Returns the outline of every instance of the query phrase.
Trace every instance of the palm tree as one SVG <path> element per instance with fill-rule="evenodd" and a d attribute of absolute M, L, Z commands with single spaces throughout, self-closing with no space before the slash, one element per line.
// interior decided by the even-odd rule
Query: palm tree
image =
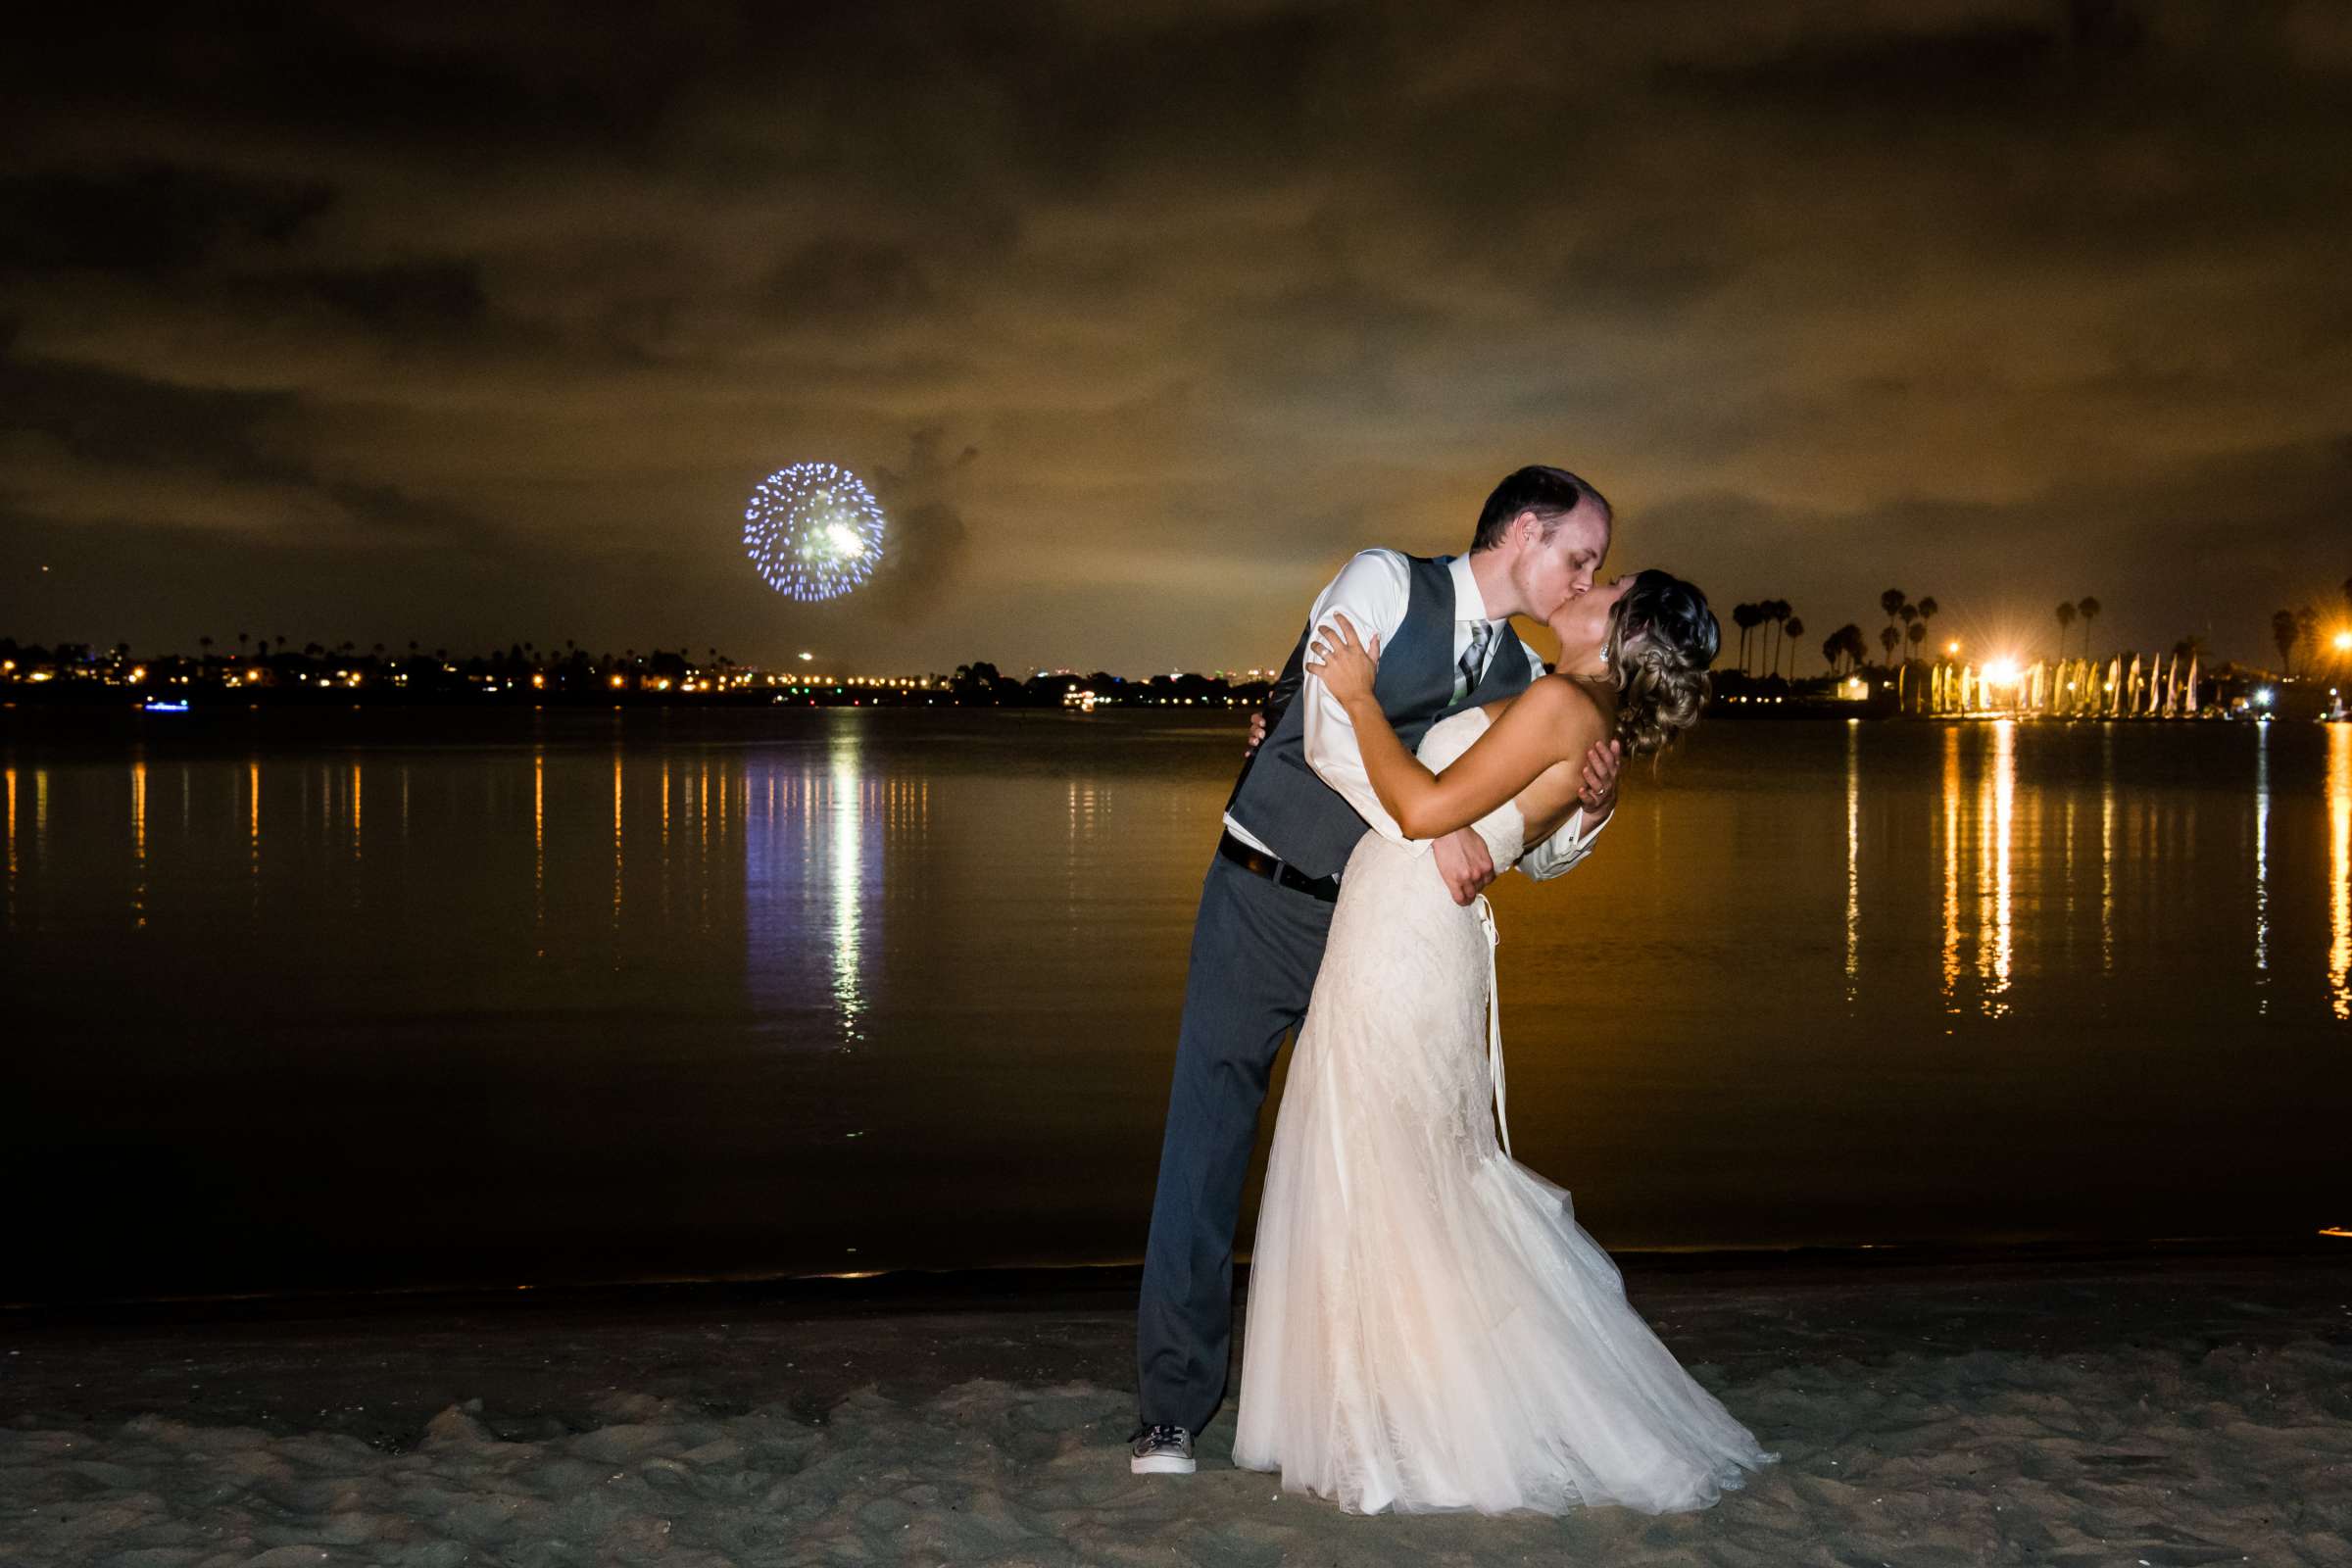
<path fill-rule="evenodd" d="M 2300 641 L 2306 646 L 2306 674 L 2318 658 L 2321 642 L 2320 615 L 2314 608 L 2306 607 L 2297 612 L 2296 618 Z"/>
<path fill-rule="evenodd" d="M 1823 644 L 1824 660 L 1835 666 L 1840 658 L 1846 661 L 1847 669 L 1858 667 L 1867 658 L 1867 645 L 1858 624 L 1847 623 L 1832 634 Z"/>
<path fill-rule="evenodd" d="M 1937 602 L 1933 596 L 1924 596 L 1917 603 L 1918 612 L 1924 621 L 1931 621 L 1940 609 Z"/>
<path fill-rule="evenodd" d="M 1906 634 L 1916 657 L 1916 652 L 1927 636 L 1927 627 L 1924 619 L 1914 617 L 1909 620 Z"/>
<path fill-rule="evenodd" d="M 2084 651 L 2087 658 L 2090 643 L 2090 626 L 2100 613 L 2102 607 L 2096 598 L 2086 596 L 2078 602 L 2076 609 L 2084 623 L 2085 633 Z"/>
<path fill-rule="evenodd" d="M 246 657 L 246 653 L 250 640 L 250 632 L 240 631 L 237 635 L 237 639 L 240 649 L 240 662 Z"/>
<path fill-rule="evenodd" d="M 1894 654 L 1901 635 L 1895 628 L 1890 617 L 1889 624 L 1881 631 L 1878 637 L 1889 665 L 1893 662 Z"/>
<path fill-rule="evenodd" d="M 1908 600 L 1906 595 L 1898 588 L 1888 588 L 1882 593 L 1880 602 L 1888 621 L 1888 631 L 1892 632 L 1893 624 Z M 1899 639 L 1899 633 L 1892 637 L 1882 637 L 1881 641 L 1889 650 L 1889 658 L 1895 641 Z"/>
<path fill-rule="evenodd" d="M 214 639 L 209 635 L 201 635 L 198 640 L 204 661 L 209 662 L 210 651 L 214 644 Z"/>
<path fill-rule="evenodd" d="M 2293 649 L 2300 632 L 2296 617 L 2291 611 L 2282 609 L 2276 612 L 2271 619 L 2275 642 L 2282 658 L 2282 677 L 2291 671 Z"/>
<path fill-rule="evenodd" d="M 2061 602 L 2056 608 L 2056 617 L 2061 629 L 2061 635 L 2059 647 L 2059 660 L 2064 661 L 2069 629 L 2079 613 L 2073 602 Z"/>
<path fill-rule="evenodd" d="M 1805 629 L 1804 623 L 1801 618 L 1792 615 L 1787 620 L 1784 631 L 1788 651 L 1788 678 L 1793 680 L 1793 670 L 1795 655 L 1796 640 L 1803 636 Z"/>
<path fill-rule="evenodd" d="M 1742 672 L 1746 672 L 1748 665 L 1748 638 L 1759 619 L 1759 607 L 1752 603 L 1740 603 L 1734 607 L 1733 617 L 1740 635 L 1740 666 Z"/>

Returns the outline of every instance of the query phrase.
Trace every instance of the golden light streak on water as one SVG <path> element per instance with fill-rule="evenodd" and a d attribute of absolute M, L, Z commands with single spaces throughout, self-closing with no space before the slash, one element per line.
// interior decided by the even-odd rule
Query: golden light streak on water
<path fill-rule="evenodd" d="M 17 824 L 18 773 L 13 766 L 5 770 L 6 818 L 7 915 L 12 928 L 14 923 L 16 886 L 19 864 L 16 842 Z"/>
<path fill-rule="evenodd" d="M 708 803 L 708 779 L 710 764 L 708 758 L 699 757 L 686 766 L 694 770 L 683 786 L 682 819 L 686 828 L 695 867 L 692 879 L 694 934 L 699 937 L 708 934 L 708 911 L 710 852 Z"/>
<path fill-rule="evenodd" d="M 545 936 L 544 858 L 544 749 L 535 748 L 533 755 L 534 815 L 534 898 L 533 914 L 536 956 L 546 957 Z"/>
<path fill-rule="evenodd" d="M 361 762 L 354 760 L 351 767 L 350 780 L 352 854 L 353 860 L 357 862 L 363 858 L 363 787 Z M 355 901 L 358 896 L 355 884 Z"/>
<path fill-rule="evenodd" d="M 1845 949 L 1844 960 L 1845 1000 L 1850 1007 L 1858 998 L 1859 902 L 1858 896 L 1859 817 L 1859 766 L 1860 723 L 1849 720 L 1846 729 L 1846 810 Z"/>
<path fill-rule="evenodd" d="M 2104 728 L 2102 740 L 2101 813 L 2101 887 L 2100 931 L 2102 975 L 2111 976 L 2114 969 L 2115 948 L 2114 940 L 2116 794 L 2114 772 L 2114 732 L 2111 724 Z"/>
<path fill-rule="evenodd" d="M 2064 889 L 2065 932 L 2067 962 L 2072 964 L 2077 908 L 2076 863 L 2077 799 L 2071 789 L 2066 797 L 2062 815 L 2063 853 L 2062 875 Z"/>
<path fill-rule="evenodd" d="M 617 747 L 612 758 L 612 845 L 613 849 L 612 929 L 615 945 L 614 957 L 617 966 L 618 945 L 622 913 L 624 858 L 623 851 L 623 757 Z"/>
<path fill-rule="evenodd" d="M 2268 1015 L 2270 974 L 2269 861 L 2268 847 L 2271 808 L 2269 741 L 2271 725 L 2256 724 L 2256 765 L 2254 838 L 2254 912 L 2253 933 L 2256 979 L 2256 1008 L 2258 1015 Z"/>
<path fill-rule="evenodd" d="M 257 913 L 259 907 L 261 869 L 260 841 L 261 769 L 259 759 L 249 760 L 248 783 L 248 806 L 249 874 L 251 884 L 252 907 Z"/>
<path fill-rule="evenodd" d="M 2352 1020 L 2352 724 L 2338 723 L 2328 725 L 2328 756 L 2326 787 L 2329 829 L 2329 885 L 2330 938 L 2328 966 L 2329 1000 L 2332 1016 L 2339 1021 Z"/>
<path fill-rule="evenodd" d="M 1960 971 L 1960 810 L 1961 805 L 1960 725 L 1947 725 L 1943 731 L 1942 798 L 1943 808 L 1942 835 L 1944 851 L 1942 893 L 1941 983 L 1946 1012 L 1957 1012 L 1956 996 Z"/>
<path fill-rule="evenodd" d="M 1994 755 L 1996 887 L 1995 969 L 1996 994 L 2006 996 L 2012 979 L 2014 936 L 2013 923 L 2013 840 L 2016 811 L 2016 765 L 2015 749 L 2017 726 L 2015 719 L 2000 719 L 1994 724 Z M 2009 1010 L 2005 1001 L 1998 1009 L 2003 1014 Z"/>
<path fill-rule="evenodd" d="M 146 803 L 147 769 L 143 757 L 134 759 L 132 766 L 132 816 L 134 832 L 134 885 L 132 903 L 135 927 L 143 928 L 147 925 L 146 903 L 147 855 L 146 850 Z"/>

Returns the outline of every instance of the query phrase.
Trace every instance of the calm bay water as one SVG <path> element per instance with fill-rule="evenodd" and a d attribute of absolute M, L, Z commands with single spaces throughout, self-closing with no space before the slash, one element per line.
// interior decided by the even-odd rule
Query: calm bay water
<path fill-rule="evenodd" d="M 6 817 L 0 976 L 7 992 L 5 1160 L 20 1213 L 0 1299 L 420 1283 L 493 1283 L 1132 1260 L 1143 1245 L 1193 907 L 1240 746 L 1230 716 L 903 710 L 81 714 L 0 712 Z M 2352 1221 L 2340 1101 L 2352 1062 L 2352 726 L 1716 723 L 1653 776 L 1638 767 L 1594 859 L 1560 882 L 1496 887 L 1513 1134 L 1521 1158 L 1574 1190 L 1585 1224 L 1618 1250 L 2110 1237 L 2297 1236 Z"/>

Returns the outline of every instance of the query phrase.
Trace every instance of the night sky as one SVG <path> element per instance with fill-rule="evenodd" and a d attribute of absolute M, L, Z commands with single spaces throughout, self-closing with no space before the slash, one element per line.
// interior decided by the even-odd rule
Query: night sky
<path fill-rule="evenodd" d="M 2271 660 L 2270 612 L 2310 603 L 2337 617 L 2352 560 L 2352 6 L 2264 3 L 1396 5 L 1322 5 L 431 7 L 178 8 L 151 23 L 107 6 L 55 7 L 0 60 L 0 634 L 192 648 L 195 638 L 706 648 L 767 662 L 808 647 L 865 669 L 919 672 L 972 660 L 1138 671 L 1275 662 L 1312 593 L 1353 548 L 1461 549 L 1484 492 L 1522 462 L 1574 466 L 1618 505 L 1613 569 L 1664 564 L 1732 601 L 1786 598 L 1819 638 L 1848 619 L 1876 634 L 1883 587 L 1939 599 L 1943 635 L 2048 651 L 2059 598 L 2099 597 L 2098 641 Z M 762 587 L 739 548 L 743 498 L 769 469 L 802 459 L 857 468 L 891 508 L 891 572 L 849 606 L 797 608 Z"/>

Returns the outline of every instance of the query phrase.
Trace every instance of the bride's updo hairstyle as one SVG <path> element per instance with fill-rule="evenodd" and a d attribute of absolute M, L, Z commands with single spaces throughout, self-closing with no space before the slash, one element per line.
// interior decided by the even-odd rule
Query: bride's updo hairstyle
<path fill-rule="evenodd" d="M 1712 690 L 1708 669 L 1720 650 L 1720 627 L 1700 589 L 1664 571 L 1642 570 L 1612 608 L 1606 654 L 1618 690 L 1617 732 L 1627 756 L 1657 754 L 1696 721 Z"/>

